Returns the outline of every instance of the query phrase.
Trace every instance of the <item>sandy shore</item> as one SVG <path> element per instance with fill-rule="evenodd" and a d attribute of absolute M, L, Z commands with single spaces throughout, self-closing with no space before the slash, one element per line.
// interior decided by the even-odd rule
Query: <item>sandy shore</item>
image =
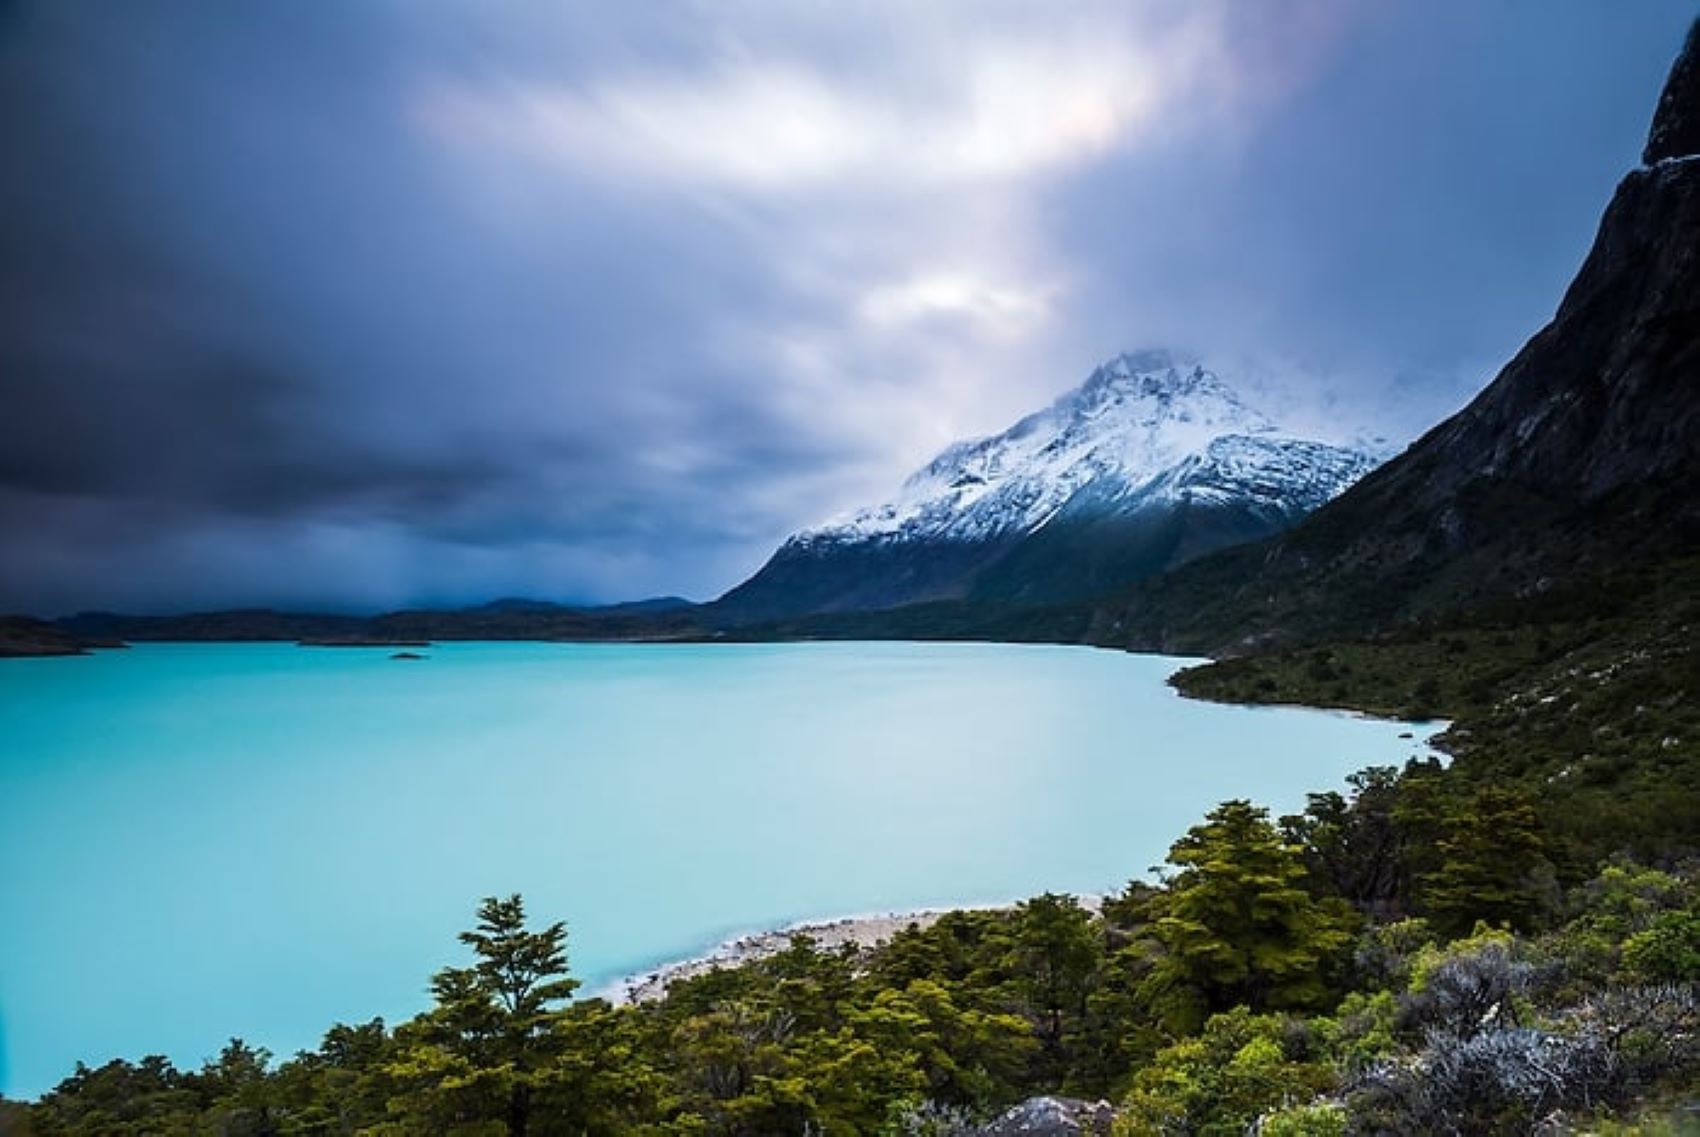
<path fill-rule="evenodd" d="M 734 967 L 778 954 L 789 946 L 793 935 L 808 935 L 821 951 L 833 951 L 847 944 L 869 949 L 890 940 L 896 933 L 912 926 L 925 930 L 951 911 L 998 911 L 1016 907 L 1013 903 L 974 905 L 850 916 L 795 924 L 782 928 L 743 935 L 722 943 L 706 954 L 669 963 L 625 978 L 597 993 L 616 1005 L 647 1002 L 663 998 L 670 983 L 708 973 L 717 968 Z M 1081 905 L 1095 911 L 1103 898 L 1096 896 L 1080 896 Z"/>

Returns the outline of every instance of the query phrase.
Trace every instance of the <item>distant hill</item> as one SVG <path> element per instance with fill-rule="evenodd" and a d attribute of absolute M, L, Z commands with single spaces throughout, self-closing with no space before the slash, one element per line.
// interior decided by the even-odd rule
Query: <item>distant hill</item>
<path fill-rule="evenodd" d="M 248 609 L 169 616 L 134 616 L 110 613 L 83 613 L 58 621 L 57 628 L 75 637 L 133 641 L 307 641 L 317 643 L 416 643 L 437 640 L 518 640 L 565 641 L 636 640 L 692 638 L 703 633 L 689 602 L 647 601 L 590 610 L 530 601 L 502 601 L 470 609 L 398 611 L 370 617 Z"/>
<path fill-rule="evenodd" d="M 483 614 L 553 613 L 576 612 L 583 614 L 612 615 L 654 614 L 676 612 L 695 607 L 694 602 L 674 595 L 605 605 L 578 606 L 533 599 L 512 597 L 499 599 L 455 611 Z"/>
<path fill-rule="evenodd" d="M 22 657 L 76 655 L 84 654 L 93 646 L 113 646 L 106 643 L 96 643 L 50 623 L 25 616 L 0 616 L 0 657 Z"/>

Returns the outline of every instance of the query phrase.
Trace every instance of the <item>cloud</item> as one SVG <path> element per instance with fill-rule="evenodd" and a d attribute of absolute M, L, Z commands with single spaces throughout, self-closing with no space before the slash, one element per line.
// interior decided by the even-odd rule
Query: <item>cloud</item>
<path fill-rule="evenodd" d="M 1007 180 L 1070 167 L 1159 128 L 1224 70 L 1223 47 L 1211 33 L 1215 21 L 1199 18 L 1148 38 L 1048 35 L 1031 27 L 1018 37 L 1002 29 L 979 27 L 931 63 L 951 75 L 946 82 L 881 87 L 866 71 L 835 74 L 805 58 L 735 59 L 693 75 L 641 74 L 601 80 L 585 90 L 563 81 L 432 82 L 417 95 L 416 113 L 424 130 L 452 147 L 506 150 L 529 158 L 631 178 L 696 181 L 759 193 L 854 187 L 884 192 L 914 186 L 953 186 Z"/>
<path fill-rule="evenodd" d="M 967 273 L 939 271 L 920 274 L 901 281 L 875 285 L 864 294 L 859 309 L 863 322 L 875 330 L 902 326 L 936 318 L 961 318 L 986 334 L 1017 333 L 1050 316 L 1050 289 L 1025 287 L 1018 281 L 990 283 Z"/>

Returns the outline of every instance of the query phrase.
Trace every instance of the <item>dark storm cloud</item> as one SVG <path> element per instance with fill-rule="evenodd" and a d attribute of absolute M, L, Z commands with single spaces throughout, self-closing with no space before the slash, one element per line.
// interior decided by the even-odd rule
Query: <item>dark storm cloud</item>
<path fill-rule="evenodd" d="M 1200 3 L 892 6 L 200 3 L 71 2 L 12 5 L 0 27 L 0 609 L 161 608 L 252 602 L 378 606 L 517 593 L 595 599 L 726 588 L 788 530 L 881 491 L 946 440 L 1002 424 L 1075 382 L 1099 356 L 1149 342 L 1328 364 L 1284 397 L 1409 435 L 1475 385 L 1554 304 L 1616 176 L 1627 167 L 1690 6 L 1277 4 Z"/>
<path fill-rule="evenodd" d="M 413 143 L 402 73 L 410 66 L 480 74 L 491 65 L 478 44 L 434 45 L 399 18 L 373 28 L 353 9 L 153 5 L 144 8 L 41 7 L 13 20 L 5 47 L 7 165 L 0 178 L 5 213 L 0 394 L 10 411 L 0 424 L 6 591 L 32 607 L 107 601 L 124 565 L 153 569 L 117 595 L 129 603 L 195 601 L 228 576 L 215 558 L 197 567 L 180 549 L 222 546 L 232 533 L 290 548 L 317 543 L 297 530 L 370 528 L 371 540 L 432 556 L 435 544 L 486 546 L 541 540 L 586 546 L 668 533 L 695 540 L 741 538 L 739 482 L 835 455 L 829 440 L 773 443 L 792 436 L 741 383 L 693 356 L 699 289 L 727 304 L 759 303 L 735 258 L 703 243 L 689 225 L 636 212 L 591 186 L 527 224 L 524 201 L 480 217 L 439 183 L 447 174 Z M 338 564 L 365 565 L 354 532 L 330 560 L 211 592 L 335 599 L 354 583 L 337 577 Z M 561 563 L 556 577 L 507 584 L 556 594 L 621 587 Z M 705 401 L 668 394 L 698 382 L 720 394 Z M 406 581 L 392 581 L 377 602 L 408 599 Z M 703 511 L 721 494 L 719 526 Z"/>

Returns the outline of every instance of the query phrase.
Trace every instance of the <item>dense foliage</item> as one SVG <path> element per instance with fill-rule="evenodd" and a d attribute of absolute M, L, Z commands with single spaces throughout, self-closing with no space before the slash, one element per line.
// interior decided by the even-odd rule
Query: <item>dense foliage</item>
<path fill-rule="evenodd" d="M 1402 1132 L 1521 1133 L 1563 1117 L 1579 1123 L 1625 1111 L 1660 1117 L 1700 1080 L 1700 868 L 1613 860 L 1568 889 L 1556 882 L 1540 817 L 1516 790 L 1471 786 L 1431 763 L 1356 774 L 1344 792 L 1314 794 L 1302 815 L 1276 819 L 1247 801 L 1224 802 L 1172 846 L 1161 886 L 1136 882 L 1095 911 L 1069 896 L 1043 895 L 1008 910 L 952 912 L 928 928 L 909 927 L 879 949 L 825 951 L 803 936 L 770 958 L 676 982 L 664 1000 L 628 1007 L 572 997 L 563 924 L 529 929 L 520 897 L 485 899 L 463 941 L 472 958 L 431 978 L 432 1008 L 405 1024 L 335 1025 L 317 1049 L 281 1061 L 236 1039 L 198 1071 L 181 1071 L 160 1056 L 82 1067 L 34 1105 L 0 1105 L 0 1133 L 36 1135 L 217 1134 L 962 1134 L 1010 1104 L 1047 1091 L 1111 1100 L 1119 1133 L 1309 1134 Z"/>
<path fill-rule="evenodd" d="M 1343 641 L 1227 660 L 1181 672 L 1173 682 L 1188 695 L 1234 702 L 1304 703 L 1415 717 L 1440 716 L 1454 720 L 1441 743 L 1457 757 L 1449 793 L 1495 785 L 1539 800 L 1547 856 L 1562 882 L 1573 885 L 1591 874 L 1602 859 L 1624 850 L 1643 860 L 1700 855 L 1700 652 L 1700 558 L 1690 557 L 1639 566 L 1414 625 L 1371 640 Z"/>

